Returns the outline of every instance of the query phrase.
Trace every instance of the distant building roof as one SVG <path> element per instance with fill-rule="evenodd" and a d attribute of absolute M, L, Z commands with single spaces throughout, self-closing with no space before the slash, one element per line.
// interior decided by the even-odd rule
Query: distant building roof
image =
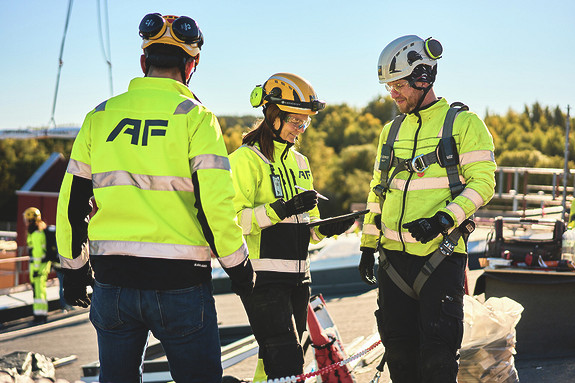
<path fill-rule="evenodd" d="M 20 194 L 30 192 L 54 192 L 58 193 L 67 167 L 68 162 L 62 154 L 55 152 L 42 164 L 17 193 Z"/>

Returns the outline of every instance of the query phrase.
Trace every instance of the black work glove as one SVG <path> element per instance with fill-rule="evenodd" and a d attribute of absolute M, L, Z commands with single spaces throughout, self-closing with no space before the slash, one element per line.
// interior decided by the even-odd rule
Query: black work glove
<path fill-rule="evenodd" d="M 381 214 L 376 214 L 374 217 L 374 223 L 376 227 L 380 232 L 381 230 Z"/>
<path fill-rule="evenodd" d="M 349 219 L 341 221 L 330 223 L 325 224 L 319 226 L 319 232 L 327 237 L 330 237 L 334 235 L 338 235 L 343 233 L 349 229 L 355 221 L 354 217 Z"/>
<path fill-rule="evenodd" d="M 454 225 L 453 219 L 446 213 L 439 211 L 433 217 L 427 218 L 421 218 L 411 222 L 403 224 L 403 228 L 407 229 L 416 240 L 426 243 L 434 239 L 441 233 L 445 232 Z"/>
<path fill-rule="evenodd" d="M 231 282 L 231 288 L 234 293 L 241 297 L 246 296 L 251 294 L 253 290 L 256 276 L 254 272 L 249 258 L 246 258 L 243 262 L 236 266 L 224 269 L 230 278 Z"/>
<path fill-rule="evenodd" d="M 89 262 L 87 262 L 81 269 L 62 269 L 63 273 L 63 281 L 64 297 L 68 304 L 81 307 L 86 308 L 90 305 L 91 299 L 88 295 L 86 287 L 94 285 L 94 280 Z"/>
<path fill-rule="evenodd" d="M 309 190 L 302 193 L 296 194 L 294 197 L 287 201 L 280 199 L 277 200 L 270 205 L 274 210 L 278 216 L 282 220 L 287 217 L 298 214 L 308 211 L 312 209 L 317 205 L 318 201 L 317 193 L 313 190 Z"/>
<path fill-rule="evenodd" d="M 39 272 L 37 271 L 33 271 L 33 279 L 35 279 L 39 277 Z"/>
<path fill-rule="evenodd" d="M 375 249 L 366 247 L 363 247 L 360 249 L 362 252 L 361 258 L 358 269 L 361 277 L 364 282 L 369 285 L 376 285 L 376 279 L 374 276 L 374 265 L 375 261 L 374 259 Z"/>

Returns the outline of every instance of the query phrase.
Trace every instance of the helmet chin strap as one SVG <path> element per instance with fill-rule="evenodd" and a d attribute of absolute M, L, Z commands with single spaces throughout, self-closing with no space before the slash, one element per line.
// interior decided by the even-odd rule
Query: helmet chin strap
<path fill-rule="evenodd" d="M 413 80 L 409 80 L 409 85 L 413 88 L 417 90 L 423 90 L 423 93 L 418 102 L 415 108 L 408 113 L 416 113 L 420 111 L 421 110 L 421 106 L 428 93 L 431 89 L 433 85 L 433 82 L 427 84 L 430 84 L 426 87 L 420 87 L 415 84 L 415 80 L 411 79 Z"/>

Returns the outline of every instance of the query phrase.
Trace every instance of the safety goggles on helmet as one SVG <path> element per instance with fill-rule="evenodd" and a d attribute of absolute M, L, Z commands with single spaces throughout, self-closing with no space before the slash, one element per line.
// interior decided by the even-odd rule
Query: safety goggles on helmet
<path fill-rule="evenodd" d="M 159 43 L 174 45 L 178 46 L 185 50 L 189 55 L 194 57 L 199 53 L 204 41 L 203 35 L 196 22 L 189 17 L 185 16 L 162 15 L 158 13 L 152 13 L 145 15 L 139 26 L 139 34 L 144 40 L 142 48 L 145 48 L 152 44 Z"/>
<path fill-rule="evenodd" d="M 284 122 L 291 124 L 293 126 L 299 130 L 301 130 L 305 131 L 310 124 L 311 122 L 311 118 L 309 117 L 308 116 L 306 120 L 302 120 L 290 115 L 288 115 L 284 118 Z"/>

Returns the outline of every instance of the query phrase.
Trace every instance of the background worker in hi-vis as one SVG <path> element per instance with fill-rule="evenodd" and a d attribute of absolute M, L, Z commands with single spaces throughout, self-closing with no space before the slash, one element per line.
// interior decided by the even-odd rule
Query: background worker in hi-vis
<path fill-rule="evenodd" d="M 236 223 L 233 202 L 234 191 L 226 148 L 217 118 L 186 87 L 198 64 L 204 37 L 195 21 L 189 17 L 165 16 L 156 13 L 146 15 L 140 23 L 140 34 L 143 39 L 141 65 L 145 77 L 132 79 L 127 92 L 103 102 L 88 114 L 75 141 L 60 193 L 57 216 L 57 237 L 64 273 L 64 294 L 71 304 L 87 307 L 90 302 L 85 286 L 93 284 L 90 318 L 97 331 L 101 382 L 140 382 L 145 349 L 150 332 L 160 341 L 166 354 L 172 378 L 177 382 L 220 383 L 222 378 L 221 351 L 211 280 L 211 253 L 216 257 L 230 277 L 234 292 L 245 295 L 252 291 L 254 276 L 241 229 Z M 90 199 L 93 195 L 98 209 L 88 224 L 86 217 L 91 211 Z"/>
<path fill-rule="evenodd" d="M 46 238 L 45 231 L 48 225 L 42 220 L 40 210 L 34 207 L 28 207 L 23 214 L 24 220 L 27 226 L 27 241 L 28 253 L 30 258 L 29 269 L 30 281 L 33 288 L 33 312 L 34 316 L 33 323 L 40 324 L 47 322 L 48 306 L 46 284 L 51 268 L 51 262 L 46 259 Z"/>

